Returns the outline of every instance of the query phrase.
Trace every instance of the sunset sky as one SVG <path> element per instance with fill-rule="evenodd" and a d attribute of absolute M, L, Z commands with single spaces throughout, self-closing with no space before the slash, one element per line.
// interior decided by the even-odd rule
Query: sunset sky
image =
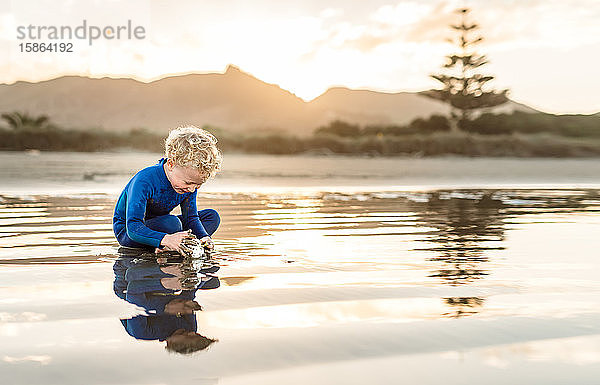
<path fill-rule="evenodd" d="M 498 88 L 509 88 L 513 99 L 544 111 L 558 113 L 591 113 L 600 111 L 600 74 L 600 0 L 527 0 L 445 1 L 342 0 L 174 1 L 107 0 L 89 1 L 61 0 L 0 0 L 0 83 L 11 83 L 19 80 L 38 81 L 69 74 L 92 76 L 131 77 L 146 81 L 172 74 L 195 72 L 222 72 L 228 64 L 233 64 L 264 81 L 277 84 L 306 100 L 314 98 L 333 85 L 390 92 L 423 90 L 438 86 L 428 75 L 437 71 L 453 47 L 443 40 L 452 34 L 447 24 L 458 19 L 453 12 L 457 7 L 468 6 L 472 8 L 472 19 L 480 24 L 485 41 L 478 49 L 492 61 L 483 70 L 496 76 L 493 85 Z M 127 24 L 127 19 L 146 29 L 146 38 L 142 40 L 96 40 L 90 47 L 86 41 L 76 40 L 73 53 L 21 53 L 19 43 L 41 40 L 17 40 L 17 27 L 30 25 L 79 26 L 84 18 L 89 25 L 112 26 Z"/>

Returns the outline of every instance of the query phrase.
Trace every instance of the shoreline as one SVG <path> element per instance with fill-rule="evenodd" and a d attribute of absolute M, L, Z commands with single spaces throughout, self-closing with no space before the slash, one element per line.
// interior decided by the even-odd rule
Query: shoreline
<path fill-rule="evenodd" d="M 559 159 L 537 158 L 478 158 L 454 156 L 420 158 L 408 157 L 391 157 L 361 158 L 345 155 L 326 156 L 304 155 L 225 154 L 222 172 L 200 188 L 199 193 L 278 193 L 307 195 L 322 192 L 363 193 L 373 192 L 424 191 L 451 189 L 574 189 L 600 189 L 600 158 L 579 158 Z M 23 152 L 0 152 L 0 161 L 4 166 L 0 171 L 1 193 L 36 195 L 59 193 L 107 193 L 118 194 L 129 179 L 139 170 L 155 163 L 164 154 L 143 152 L 115 153 L 42 152 L 33 155 Z"/>

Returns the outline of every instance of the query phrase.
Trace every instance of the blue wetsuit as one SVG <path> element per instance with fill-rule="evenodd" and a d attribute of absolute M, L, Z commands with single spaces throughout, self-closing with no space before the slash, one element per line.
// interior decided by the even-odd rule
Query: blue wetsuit
<path fill-rule="evenodd" d="M 117 201 L 113 218 L 113 230 L 120 245 L 131 247 L 159 247 L 163 237 L 168 234 L 190 229 L 199 239 L 215 232 L 220 222 L 220 217 L 214 209 L 197 210 L 196 202 L 197 192 L 179 194 L 174 190 L 166 176 L 163 166 L 167 159 L 161 158 L 157 164 L 143 169 L 136 174 L 127 184 Z M 178 216 L 170 215 L 171 211 L 179 204 L 182 214 Z"/>

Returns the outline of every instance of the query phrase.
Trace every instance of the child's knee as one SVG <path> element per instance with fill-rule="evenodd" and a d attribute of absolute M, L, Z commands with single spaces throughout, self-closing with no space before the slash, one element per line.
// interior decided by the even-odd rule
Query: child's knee
<path fill-rule="evenodd" d="M 206 210 L 202 210 L 202 217 L 209 221 L 213 222 L 214 223 L 215 223 L 217 227 L 220 223 L 220 216 L 218 212 L 216 210 L 212 209 L 204 209 Z"/>
<path fill-rule="evenodd" d="M 216 210 L 212 209 L 205 209 L 198 212 L 199 218 L 207 233 L 211 236 L 215 233 L 220 224 L 220 216 Z"/>
<path fill-rule="evenodd" d="M 166 227 L 171 230 L 165 232 L 172 233 L 179 232 L 183 230 L 183 228 L 181 220 L 176 216 L 172 215 L 168 215 L 167 218 L 166 223 Z"/>
<path fill-rule="evenodd" d="M 182 231 L 183 226 L 181 220 L 177 216 L 171 215 L 165 215 L 159 217 L 153 218 L 147 221 L 146 222 L 146 226 L 153 230 L 162 232 L 170 234 Z"/>

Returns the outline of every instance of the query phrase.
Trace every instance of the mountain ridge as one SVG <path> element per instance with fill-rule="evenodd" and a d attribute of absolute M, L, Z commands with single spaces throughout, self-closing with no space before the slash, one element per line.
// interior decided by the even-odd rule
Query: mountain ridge
<path fill-rule="evenodd" d="M 344 87 L 332 87 L 310 101 L 305 101 L 279 85 L 265 82 L 233 65 L 228 65 L 225 72 L 193 73 L 168 76 L 147 82 L 125 77 L 108 77 L 94 78 L 76 75 L 66 75 L 38 82 L 17 81 L 11 84 L 0 84 L 0 113 L 18 111 L 38 115 L 48 115 L 52 121 L 63 127 L 88 129 L 95 128 L 120 131 L 135 128 L 144 128 L 158 132 L 166 132 L 171 128 L 182 124 L 209 125 L 240 133 L 267 131 L 282 131 L 299 135 L 308 135 L 317 127 L 328 124 L 331 120 L 338 119 L 361 125 L 376 124 L 405 124 L 418 117 L 425 117 L 435 113 L 447 114 L 450 108 L 445 104 L 416 93 L 406 92 L 389 93 L 370 90 L 355 90 Z M 496 110 L 503 111 L 520 110 L 534 112 L 532 108 L 511 101 Z"/>

